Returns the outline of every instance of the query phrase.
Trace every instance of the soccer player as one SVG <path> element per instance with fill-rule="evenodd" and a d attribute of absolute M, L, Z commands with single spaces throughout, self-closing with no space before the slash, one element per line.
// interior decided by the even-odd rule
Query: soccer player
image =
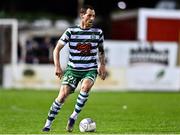
<path fill-rule="evenodd" d="M 43 131 L 50 131 L 51 126 L 53 121 L 60 110 L 69 94 L 73 93 L 77 86 L 79 82 L 81 82 L 81 86 L 80 90 L 73 113 L 70 116 L 66 128 L 67 131 L 72 132 L 75 122 L 78 116 L 85 104 L 88 99 L 89 93 L 95 81 L 98 74 L 103 81 L 106 77 L 105 58 L 103 44 L 104 38 L 102 30 L 97 28 L 92 28 L 95 17 L 95 10 L 90 6 L 85 6 L 80 9 L 80 23 L 78 26 L 70 27 L 66 30 L 58 41 L 55 48 L 53 53 L 54 59 L 55 71 L 55 75 L 61 79 L 62 77 L 62 84 L 58 96 L 52 104 L 50 108 L 46 122 L 44 126 Z M 65 45 L 69 45 L 69 59 L 67 67 L 64 73 L 61 68 L 59 56 L 60 51 Z M 97 53 L 99 57 L 99 64 L 97 64 Z"/>

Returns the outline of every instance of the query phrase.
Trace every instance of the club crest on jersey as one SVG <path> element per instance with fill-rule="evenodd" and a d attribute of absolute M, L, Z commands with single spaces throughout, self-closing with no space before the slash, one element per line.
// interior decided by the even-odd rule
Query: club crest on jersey
<path fill-rule="evenodd" d="M 76 47 L 77 50 L 81 52 L 81 53 L 87 55 L 85 54 L 90 54 L 92 44 L 91 46 L 91 43 L 78 43 Z"/>
<path fill-rule="evenodd" d="M 92 34 L 91 37 L 91 39 L 96 39 L 96 35 Z"/>

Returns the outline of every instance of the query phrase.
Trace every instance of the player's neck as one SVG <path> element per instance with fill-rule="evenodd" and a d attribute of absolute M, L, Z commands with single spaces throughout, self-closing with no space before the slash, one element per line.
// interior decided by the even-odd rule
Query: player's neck
<path fill-rule="evenodd" d="M 92 28 L 87 26 L 87 24 L 86 26 L 84 22 L 81 22 L 80 24 L 80 28 L 83 29 L 89 29 Z"/>

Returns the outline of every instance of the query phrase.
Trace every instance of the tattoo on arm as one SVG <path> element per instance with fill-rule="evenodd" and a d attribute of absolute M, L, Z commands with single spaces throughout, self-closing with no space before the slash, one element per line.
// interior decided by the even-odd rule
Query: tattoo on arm
<path fill-rule="evenodd" d="M 98 54 L 100 63 L 101 65 L 105 65 L 105 57 L 103 44 L 100 44 L 98 48 L 99 52 Z"/>

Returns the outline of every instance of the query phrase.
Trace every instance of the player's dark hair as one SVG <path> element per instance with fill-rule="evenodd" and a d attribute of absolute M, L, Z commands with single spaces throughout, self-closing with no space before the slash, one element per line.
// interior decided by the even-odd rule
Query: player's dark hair
<path fill-rule="evenodd" d="M 85 14 L 88 8 L 89 9 L 94 10 L 94 8 L 90 5 L 83 5 L 85 6 L 81 7 L 80 12 L 80 14 Z"/>

